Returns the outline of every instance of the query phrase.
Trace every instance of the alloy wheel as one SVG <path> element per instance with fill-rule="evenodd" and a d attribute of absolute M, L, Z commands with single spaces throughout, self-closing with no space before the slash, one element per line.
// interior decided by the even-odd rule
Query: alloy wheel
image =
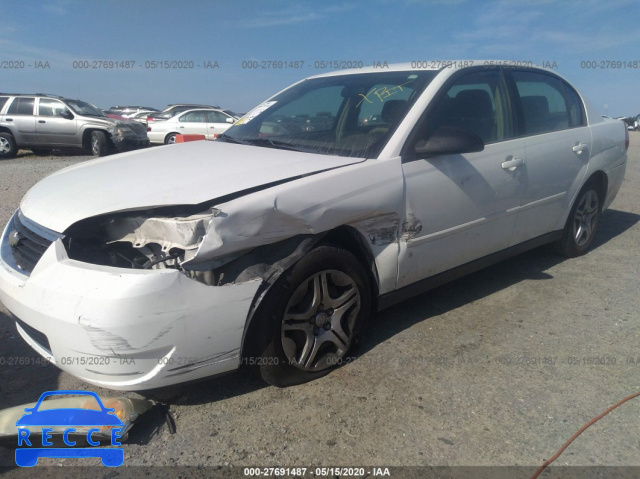
<path fill-rule="evenodd" d="M 598 219 L 599 207 L 598 195 L 593 189 L 589 189 L 581 198 L 576 210 L 573 223 L 573 236 L 577 246 L 581 246 L 589 242 L 595 231 Z"/>
<path fill-rule="evenodd" d="M 348 350 L 354 337 L 354 330 L 361 304 L 360 292 L 355 282 L 349 275 L 337 270 L 323 270 L 311 276 L 296 289 L 286 307 L 282 323 L 281 336 L 283 350 L 290 364 L 303 371 L 319 371 L 336 366 Z"/>

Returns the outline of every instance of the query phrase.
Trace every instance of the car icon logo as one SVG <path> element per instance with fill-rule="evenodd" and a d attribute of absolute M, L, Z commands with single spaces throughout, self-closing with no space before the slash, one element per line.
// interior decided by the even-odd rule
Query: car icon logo
<path fill-rule="evenodd" d="M 123 423 L 119 417 L 114 414 L 115 409 L 105 407 L 100 398 L 95 392 L 74 390 L 62 390 L 43 393 L 34 408 L 24 408 L 25 414 L 15 422 L 19 429 L 18 447 L 15 452 L 16 464 L 21 467 L 34 467 L 40 457 L 62 458 L 99 457 L 104 465 L 110 467 L 117 467 L 122 465 L 124 461 L 124 452 L 122 448 L 104 447 L 96 447 L 102 444 L 92 436 L 106 429 L 111 432 L 111 446 L 120 445 L 119 439 Z M 47 397 L 65 395 L 88 396 L 92 407 L 58 408 L 48 408 L 43 402 Z M 64 429 L 63 437 L 65 445 L 70 447 L 53 447 L 52 440 L 52 426 Z M 72 441 L 68 436 L 82 434 L 86 429 L 86 441 L 91 447 L 74 447 L 77 441 Z M 42 447 L 33 447 L 31 440 L 36 443 L 36 438 L 30 439 L 30 432 L 41 432 L 37 428 L 41 428 L 42 438 Z"/>

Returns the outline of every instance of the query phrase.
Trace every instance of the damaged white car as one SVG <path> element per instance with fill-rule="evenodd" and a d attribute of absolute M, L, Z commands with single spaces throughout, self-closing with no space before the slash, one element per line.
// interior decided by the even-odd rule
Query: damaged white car
<path fill-rule="evenodd" d="M 314 379 L 337 366 L 365 331 L 367 316 L 400 300 L 524 250 L 553 241 L 566 256 L 583 255 L 591 245 L 602 212 L 615 198 L 625 174 L 628 138 L 623 122 L 602 119 L 564 79 L 540 68 L 512 68 L 473 61 L 453 62 L 440 69 L 414 69 L 409 65 L 322 74 L 297 83 L 256 107 L 215 142 L 200 141 L 126 153 L 73 166 L 47 177 L 29 191 L 4 231 L 1 247 L 0 299 L 15 318 L 19 333 L 36 351 L 64 370 L 92 384 L 119 390 L 141 390 L 179 383 L 233 370 L 243 364 L 256 367 L 267 382 L 282 386 Z"/>

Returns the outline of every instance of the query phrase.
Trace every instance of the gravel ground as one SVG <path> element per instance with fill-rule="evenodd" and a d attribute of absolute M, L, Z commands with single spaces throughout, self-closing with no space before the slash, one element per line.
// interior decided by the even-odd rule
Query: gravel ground
<path fill-rule="evenodd" d="M 370 333 L 354 361 L 318 381 L 285 389 L 270 388 L 243 372 L 161 392 L 170 402 L 178 430 L 171 435 L 161 414 L 152 411 L 141 418 L 124 447 L 126 465 L 116 475 L 139 465 L 152 466 L 530 466 L 525 471 L 508 470 L 506 477 L 526 477 L 590 419 L 614 403 L 640 389 L 639 237 L 640 233 L 640 133 L 632 133 L 627 175 L 617 200 L 603 216 L 595 247 L 588 255 L 567 261 L 543 248 L 521 255 L 379 313 L 370 321 Z M 640 398 L 626 403 L 582 434 L 555 463 L 570 466 L 640 466 Z M 10 366 L 0 365 L 0 409 L 36 400 L 43 391 L 54 389 L 89 389 L 108 396 L 110 392 L 87 385 L 49 365 Z M 0 224 L 4 225 L 28 188 L 42 177 L 65 166 L 89 159 L 83 156 L 34 157 L 25 152 L 19 158 L 0 162 Z M 37 357 L 15 331 L 4 307 L 0 304 L 0 349 L 4 357 Z M 0 448 L 0 465 L 13 466 L 13 451 Z M 77 460 L 50 460 L 41 463 L 75 465 Z M 409 477 L 411 472 L 394 470 L 392 477 Z M 465 477 L 481 477 L 479 469 Z"/>

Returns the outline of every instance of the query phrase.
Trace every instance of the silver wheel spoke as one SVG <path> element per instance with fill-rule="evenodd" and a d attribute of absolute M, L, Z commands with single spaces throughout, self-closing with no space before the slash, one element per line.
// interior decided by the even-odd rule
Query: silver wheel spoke
<path fill-rule="evenodd" d="M 349 275 L 337 270 L 324 270 L 312 275 L 293 292 L 286 307 L 281 329 L 283 351 L 291 364 L 302 370 L 311 371 L 319 371 L 332 367 L 337 363 L 330 358 L 340 358 L 346 353 L 353 340 L 354 326 L 360 306 L 360 295 L 357 285 Z"/>
<path fill-rule="evenodd" d="M 574 239 L 577 245 L 581 246 L 587 243 L 592 237 L 596 224 L 599 209 L 599 205 L 597 193 L 592 190 L 588 190 L 581 199 L 576 210 L 574 218 Z"/>
<path fill-rule="evenodd" d="M 299 363 L 306 368 L 309 368 L 313 366 L 313 363 L 321 345 L 324 341 L 319 340 L 319 337 L 314 337 L 312 334 L 311 338 L 308 337 L 301 354 Z"/>
<path fill-rule="evenodd" d="M 308 320 L 315 313 L 322 301 L 322 294 L 320 280 L 319 276 L 316 275 L 297 289 L 292 298 L 297 298 L 299 295 L 301 300 L 303 295 L 308 290 L 310 280 L 313 282 L 313 294 L 311 302 L 306 310 L 300 313 L 289 313 L 288 310 L 292 308 L 287 308 L 287 312 L 285 314 L 285 321 L 292 320 Z M 291 306 L 298 306 L 297 302 Z"/>

